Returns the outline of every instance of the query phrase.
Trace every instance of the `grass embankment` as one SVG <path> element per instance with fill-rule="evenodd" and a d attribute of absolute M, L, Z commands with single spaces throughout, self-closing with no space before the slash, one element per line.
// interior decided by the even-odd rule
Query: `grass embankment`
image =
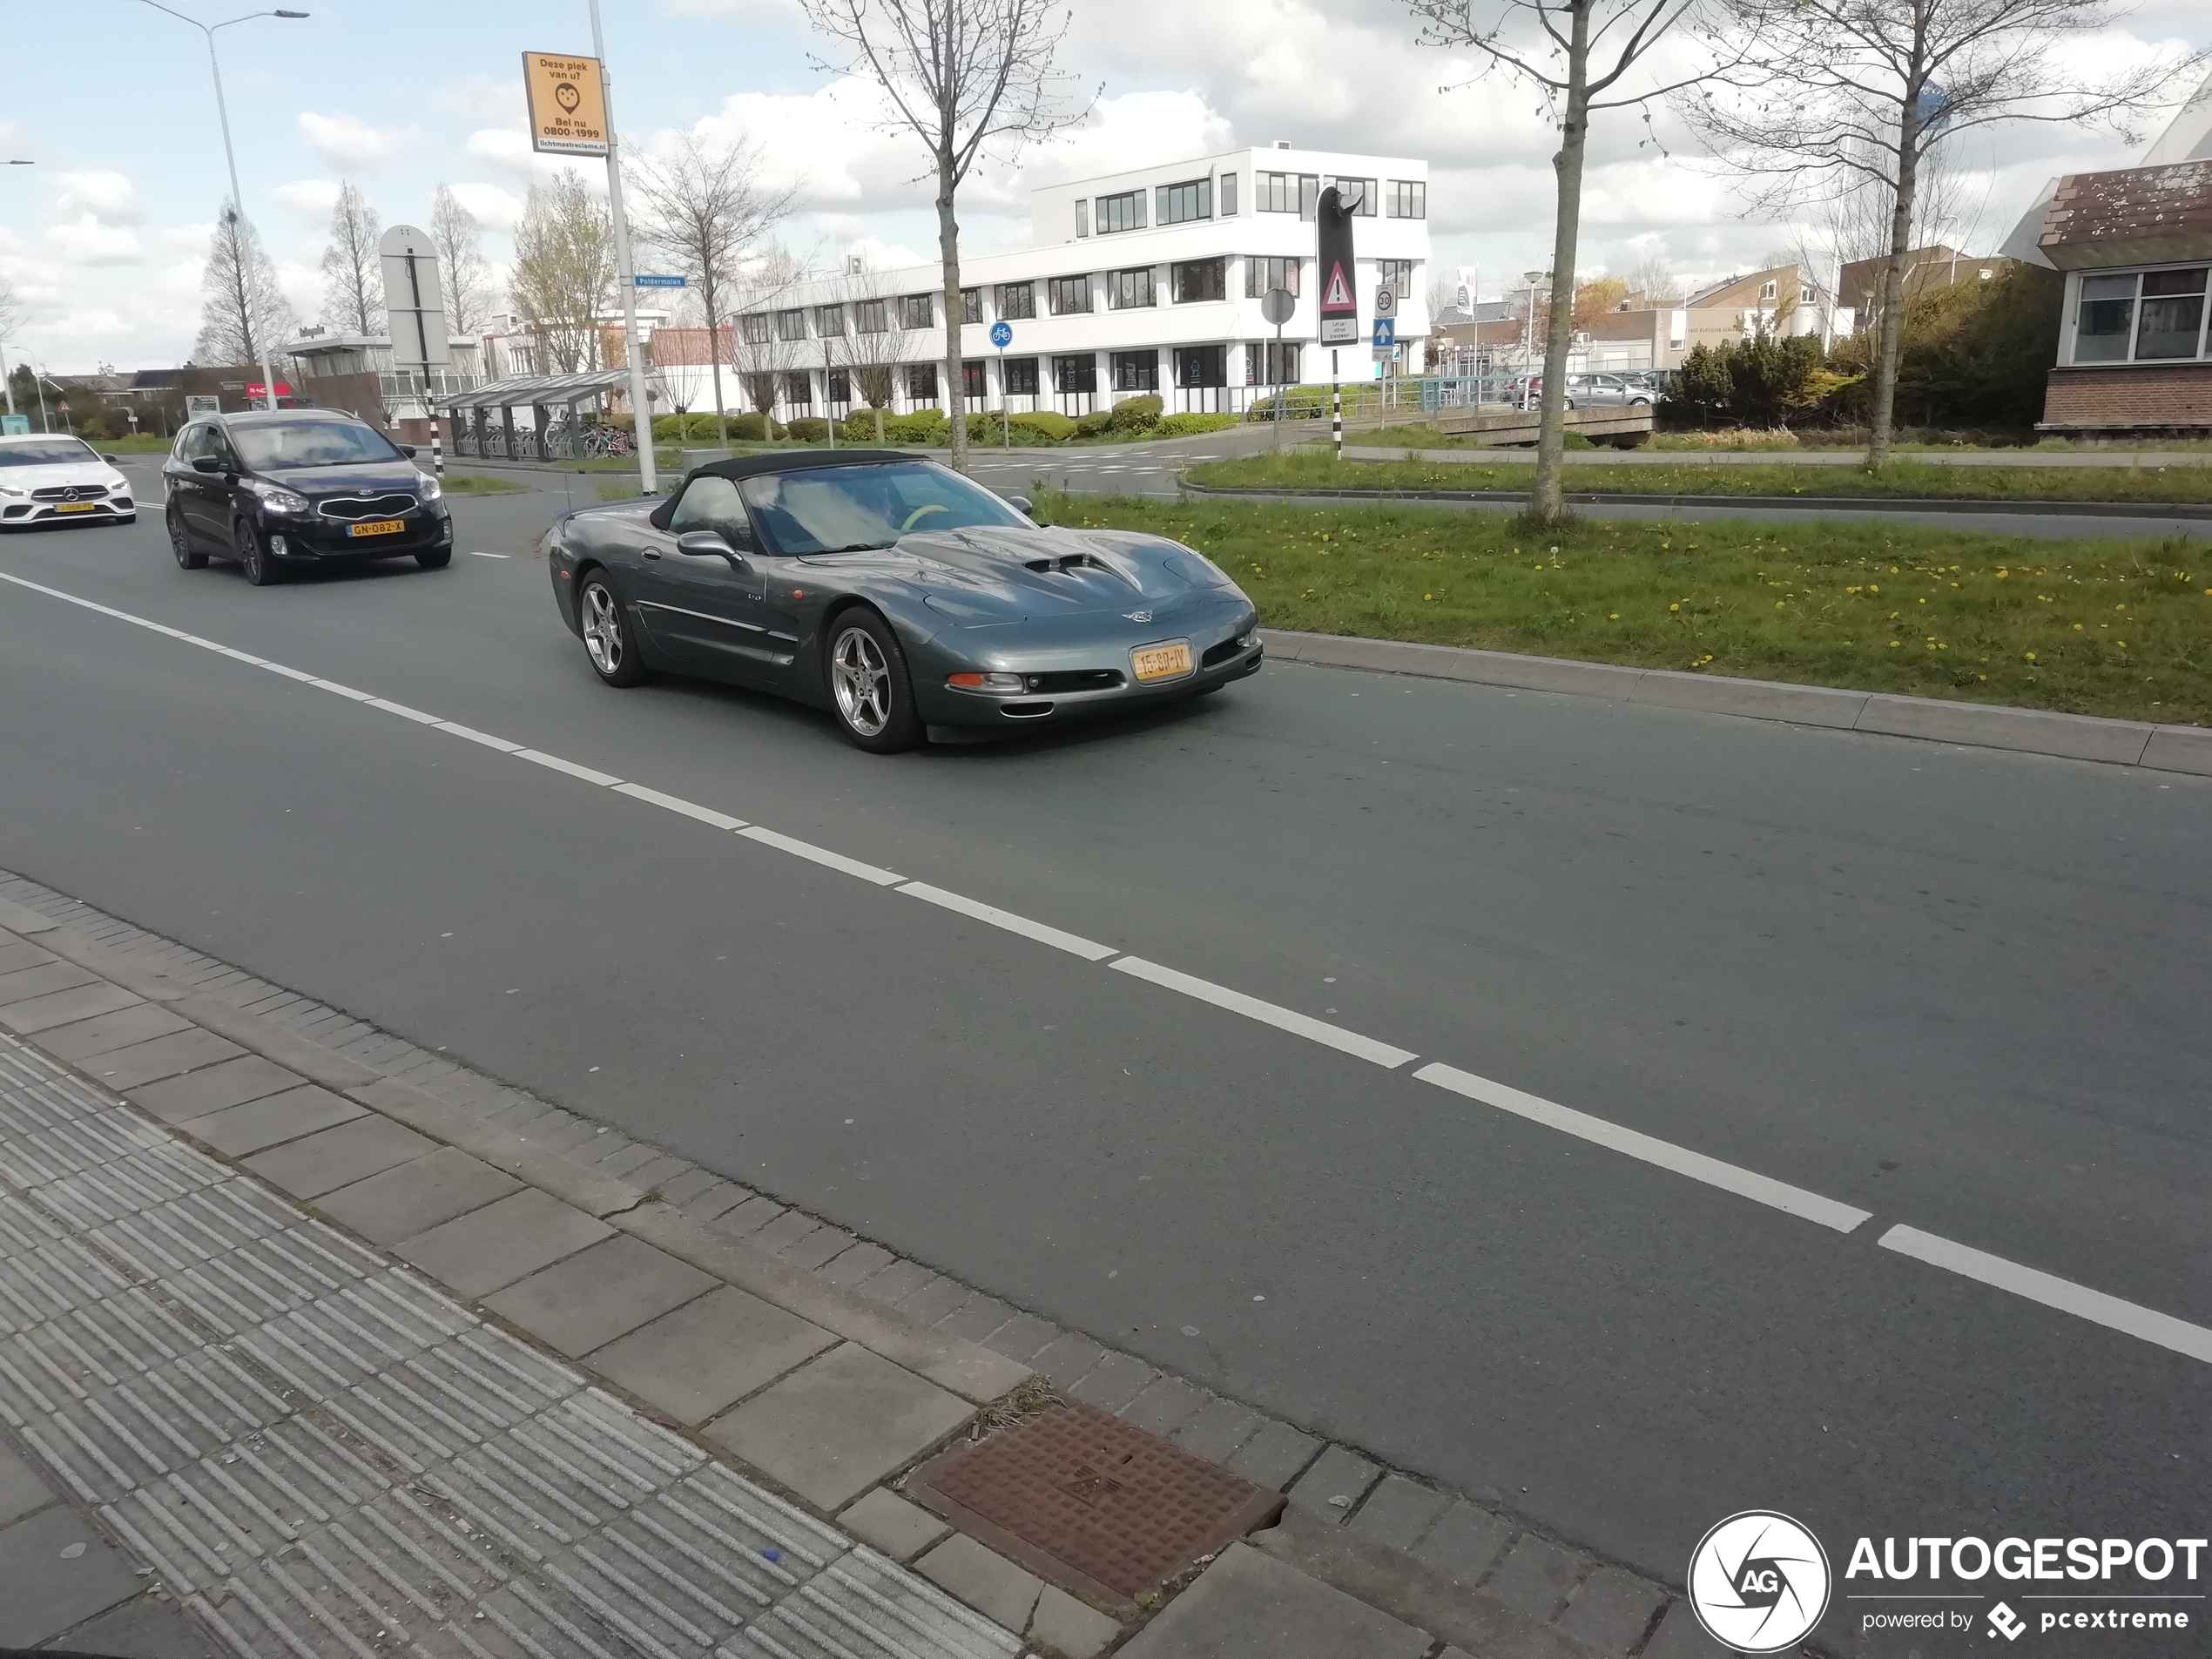
<path fill-rule="evenodd" d="M 2212 724 L 2212 550 L 2188 539 L 2051 542 L 1880 523 L 1758 524 L 1580 521 L 1555 533 L 1534 535 L 1502 517 L 1383 505 L 1332 508 L 1238 501 L 1161 502 L 1045 491 L 1036 507 L 1050 523 L 1140 529 L 1190 543 L 1211 556 L 1254 597 L 1266 624 L 1285 629 L 1480 647 L 1602 662 L 2171 722 Z"/>
<path fill-rule="evenodd" d="M 2212 464 L 2147 469 L 1952 467 L 1898 459 L 1875 475 L 1860 467 L 1651 462 L 1609 466 L 1573 452 L 1568 488 L 1572 492 L 1683 496 L 1946 499 L 2000 502 L 2080 501 L 2212 503 Z M 1529 462 L 1337 461 L 1324 450 L 1262 455 L 1197 465 L 1187 474 L 1192 483 L 1248 488 L 1527 492 L 1533 472 Z"/>
<path fill-rule="evenodd" d="M 85 440 L 97 450 L 104 454 L 132 455 L 166 454 L 174 440 L 152 433 L 138 433 L 120 438 Z"/>
<path fill-rule="evenodd" d="M 451 473 L 442 478 L 442 489 L 448 495 L 475 496 L 522 491 L 527 486 L 510 480 L 482 474 Z"/>

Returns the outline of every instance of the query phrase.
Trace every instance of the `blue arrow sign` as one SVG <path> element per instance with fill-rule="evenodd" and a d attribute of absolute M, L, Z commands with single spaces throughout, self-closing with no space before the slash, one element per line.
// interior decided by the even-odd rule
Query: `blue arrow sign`
<path fill-rule="evenodd" d="M 989 339 L 994 347 L 1002 350 L 1011 343 L 1013 332 L 1009 324 L 1002 320 L 993 324 L 989 332 Z"/>
<path fill-rule="evenodd" d="M 686 287 L 686 279 L 681 275 L 655 275 L 637 274 L 633 277 L 633 286 L 641 288 L 681 288 Z"/>
<path fill-rule="evenodd" d="M 1377 349 L 1391 348 L 1395 346 L 1394 331 L 1394 320 L 1387 318 L 1376 318 L 1372 325 L 1372 347 Z"/>

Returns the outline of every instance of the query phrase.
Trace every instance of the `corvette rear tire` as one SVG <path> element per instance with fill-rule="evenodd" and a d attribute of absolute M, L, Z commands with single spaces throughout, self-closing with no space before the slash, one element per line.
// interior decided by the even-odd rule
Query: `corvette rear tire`
<path fill-rule="evenodd" d="M 577 597 L 579 619 L 589 659 L 597 675 L 610 686 L 626 689 L 644 683 L 651 676 L 637 650 L 630 621 L 624 615 L 618 598 L 604 571 L 593 570 L 585 577 Z"/>
<path fill-rule="evenodd" d="M 848 739 L 868 753 L 896 753 L 917 746 L 925 735 L 916 712 L 907 663 L 894 631 L 878 612 L 855 609 L 841 614 L 833 624 L 826 664 L 833 711 Z"/>
<path fill-rule="evenodd" d="M 172 509 L 165 516 L 172 554 L 179 568 L 188 570 L 204 569 L 207 563 L 207 556 L 195 546 L 180 513 Z"/>

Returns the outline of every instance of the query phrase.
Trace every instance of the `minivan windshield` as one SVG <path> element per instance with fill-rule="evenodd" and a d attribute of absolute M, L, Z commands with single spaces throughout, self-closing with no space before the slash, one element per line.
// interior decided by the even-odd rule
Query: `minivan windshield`
<path fill-rule="evenodd" d="M 907 532 L 948 530 L 977 526 L 1025 526 L 1029 523 L 998 496 L 946 469 L 923 461 L 814 467 L 743 479 L 739 487 L 772 550 L 787 556 L 887 548 Z"/>
<path fill-rule="evenodd" d="M 78 439 L 65 437 L 43 437 L 33 441 L 0 443 L 0 466 L 40 466 L 92 462 L 101 459 L 96 451 Z"/>
<path fill-rule="evenodd" d="M 369 426 L 348 421 L 300 421 L 234 425 L 228 433 L 245 465 L 254 471 L 392 462 L 403 458 L 396 447 Z"/>

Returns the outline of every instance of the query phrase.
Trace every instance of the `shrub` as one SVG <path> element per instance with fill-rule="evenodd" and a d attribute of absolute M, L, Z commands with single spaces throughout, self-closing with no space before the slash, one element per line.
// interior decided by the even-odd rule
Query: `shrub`
<path fill-rule="evenodd" d="M 1055 444 L 1059 440 L 1029 424 L 1024 416 L 1017 415 L 1002 421 L 1001 415 L 995 412 L 988 414 L 972 414 L 967 416 L 969 440 L 972 444 L 992 446 L 1042 447 Z"/>
<path fill-rule="evenodd" d="M 1187 413 L 1164 416 L 1151 429 L 1151 435 L 1163 438 L 1193 435 L 1223 430 L 1240 424 L 1243 417 L 1231 414 L 1211 414 Z"/>
<path fill-rule="evenodd" d="M 1119 401 L 1114 404 L 1109 415 L 1108 430 L 1116 433 L 1136 433 L 1149 430 L 1158 423 L 1163 410 L 1163 400 L 1156 394 L 1145 394 Z"/>
<path fill-rule="evenodd" d="M 806 416 L 794 419 L 785 425 L 785 432 L 787 436 L 795 441 L 811 443 L 820 443 L 826 441 L 829 422 L 822 417 Z"/>
<path fill-rule="evenodd" d="M 1076 419 L 1075 425 L 1076 435 L 1086 437 L 1102 435 L 1109 431 L 1114 422 L 1111 410 L 1094 410 Z"/>
<path fill-rule="evenodd" d="M 1028 428 L 1037 431 L 1052 442 L 1063 442 L 1075 435 L 1078 425 L 1075 420 L 1053 411 L 1039 411 L 1016 414 L 1010 417 L 1015 428 Z"/>
<path fill-rule="evenodd" d="M 887 441 L 898 443 L 935 444 L 945 441 L 949 423 L 943 412 L 933 408 L 887 418 L 884 423 Z"/>

